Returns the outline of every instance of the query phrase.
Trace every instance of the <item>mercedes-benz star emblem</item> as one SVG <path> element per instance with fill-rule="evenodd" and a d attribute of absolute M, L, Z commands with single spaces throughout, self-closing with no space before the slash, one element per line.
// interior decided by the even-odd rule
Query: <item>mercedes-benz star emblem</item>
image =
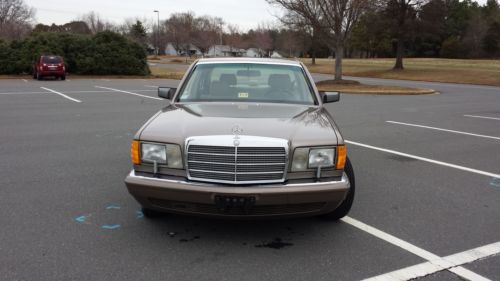
<path fill-rule="evenodd" d="M 240 145 L 239 136 L 243 131 L 243 130 L 239 125 L 235 125 L 232 129 L 232 133 L 234 134 L 234 138 L 233 143 L 235 147 L 238 147 Z"/>
<path fill-rule="evenodd" d="M 232 133 L 237 136 L 241 134 L 242 132 L 243 134 L 243 130 L 239 125 L 235 125 L 232 129 Z"/>

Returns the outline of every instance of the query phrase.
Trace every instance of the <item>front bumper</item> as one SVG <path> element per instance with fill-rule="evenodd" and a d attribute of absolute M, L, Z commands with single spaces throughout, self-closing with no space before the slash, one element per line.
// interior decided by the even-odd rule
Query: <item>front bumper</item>
<path fill-rule="evenodd" d="M 133 169 L 125 180 L 128 190 L 143 207 L 161 211 L 176 213 L 222 217 L 254 218 L 259 217 L 293 217 L 318 215 L 331 212 L 345 199 L 350 187 L 348 176 L 344 173 L 341 179 L 337 181 L 317 182 L 295 184 L 276 184 L 231 186 L 181 180 L 161 179 L 153 177 L 137 175 Z M 227 196 L 250 197 L 255 198 L 255 205 L 249 210 L 234 209 L 230 210 L 222 210 L 216 207 L 215 196 Z"/>

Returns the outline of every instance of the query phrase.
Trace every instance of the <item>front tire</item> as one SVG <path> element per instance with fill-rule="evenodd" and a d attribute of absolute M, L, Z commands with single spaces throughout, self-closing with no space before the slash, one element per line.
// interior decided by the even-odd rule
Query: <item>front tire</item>
<path fill-rule="evenodd" d="M 329 220 L 338 220 L 347 215 L 351 208 L 353 203 L 355 192 L 355 178 L 353 169 L 349 157 L 346 160 L 346 165 L 344 170 L 347 175 L 350 184 L 350 188 L 346 197 L 342 203 L 332 212 L 320 216 Z"/>

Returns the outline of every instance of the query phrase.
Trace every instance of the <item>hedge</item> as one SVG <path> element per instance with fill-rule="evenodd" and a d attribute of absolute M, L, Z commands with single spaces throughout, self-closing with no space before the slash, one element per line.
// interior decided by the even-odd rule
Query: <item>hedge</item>
<path fill-rule="evenodd" d="M 50 54 L 63 56 L 69 73 L 77 74 L 112 75 L 148 75 L 150 72 L 147 63 L 147 53 L 143 46 L 119 34 L 109 31 L 104 31 L 92 36 L 66 33 L 37 33 L 19 41 L 4 42 L 0 40 L 0 74 L 15 74 L 30 73 L 33 60 L 43 54 Z"/>

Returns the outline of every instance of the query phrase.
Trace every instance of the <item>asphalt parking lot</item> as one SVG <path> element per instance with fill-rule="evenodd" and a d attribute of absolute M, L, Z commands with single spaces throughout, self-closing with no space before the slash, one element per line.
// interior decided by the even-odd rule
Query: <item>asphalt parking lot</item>
<path fill-rule="evenodd" d="M 417 277 L 421 280 L 500 280 L 500 99 L 500 87 L 366 79 L 359 79 L 374 84 L 393 84 L 437 89 L 441 94 L 422 96 L 341 95 L 341 102 L 328 106 L 348 142 L 348 153 L 355 169 L 357 193 L 352 211 L 342 222 L 330 222 L 315 218 L 269 221 L 228 221 L 169 215 L 157 220 L 144 219 L 138 205 L 126 190 L 123 180 L 130 170 L 129 147 L 133 135 L 142 124 L 166 103 L 156 97 L 156 86 L 177 86 L 178 80 L 129 80 L 97 79 L 63 81 L 0 80 L 0 254 L 0 280 L 346 280 L 357 280 L 376 277 L 386 280 L 391 272 L 402 279 Z M 324 79 L 324 75 L 315 75 L 315 79 Z"/>

